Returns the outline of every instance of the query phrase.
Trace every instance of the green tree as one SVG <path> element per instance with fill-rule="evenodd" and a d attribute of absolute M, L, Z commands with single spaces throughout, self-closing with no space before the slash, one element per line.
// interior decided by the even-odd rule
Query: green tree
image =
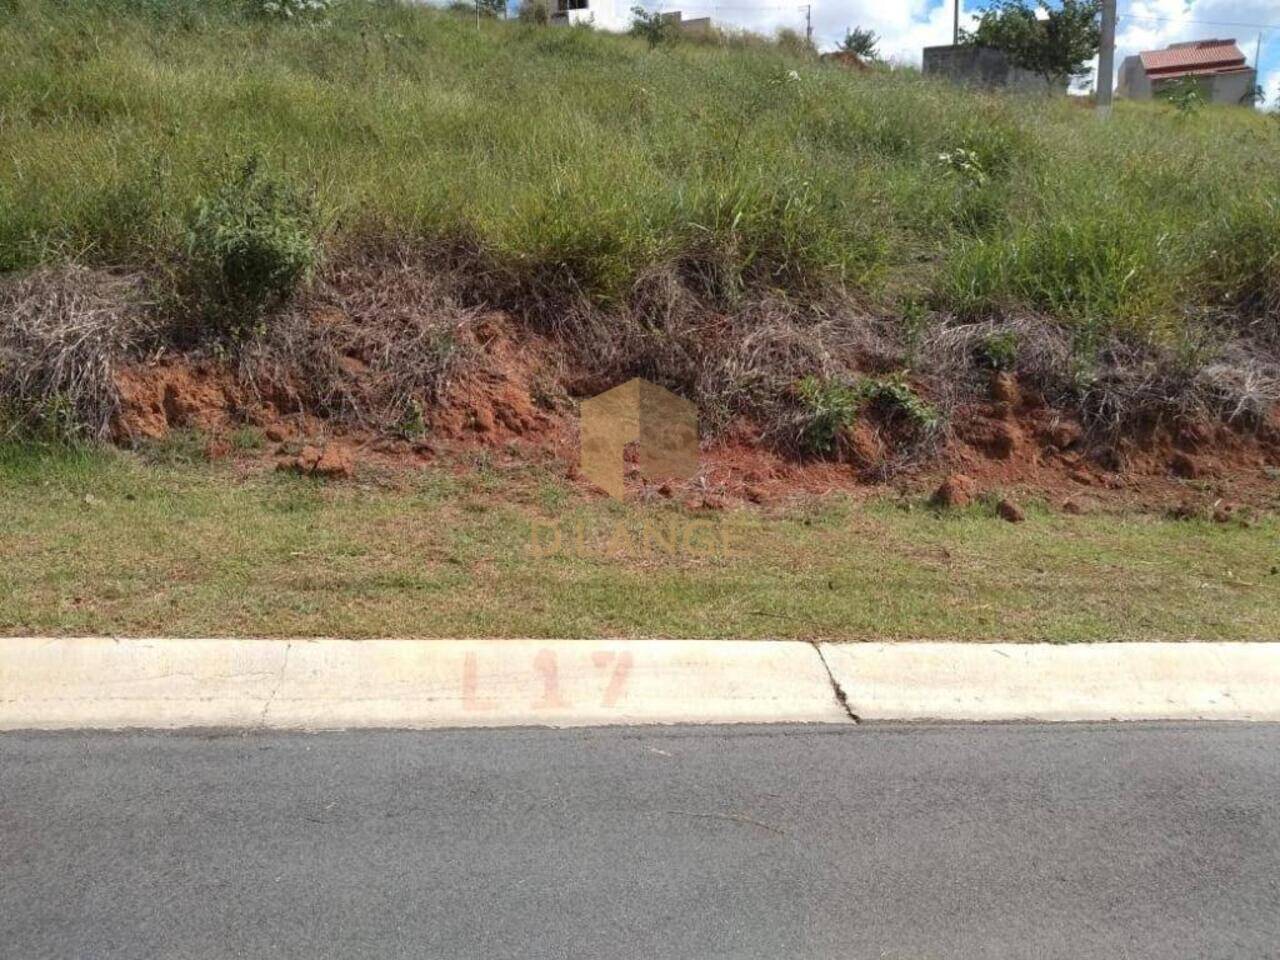
<path fill-rule="evenodd" d="M 542 26 L 549 24 L 551 17 L 551 12 L 548 0 L 521 0 L 518 8 L 517 17 L 521 21 Z"/>
<path fill-rule="evenodd" d="M 990 47 L 1003 51 L 1014 65 L 1037 73 L 1052 85 L 1087 75 L 1087 64 L 1098 52 L 1101 40 L 1100 17 L 1101 0 L 1061 0 L 1060 6 L 1051 6 L 1044 0 L 997 0 L 994 4 L 983 12 L 974 31 L 964 33 L 963 42 L 974 45 Z"/>
<path fill-rule="evenodd" d="M 879 36 L 872 30 L 855 27 L 847 30 L 845 36 L 839 47 L 840 51 L 853 54 L 863 59 L 870 60 L 879 60 L 878 45 L 880 41 Z"/>
<path fill-rule="evenodd" d="M 651 12 L 636 4 L 631 10 L 633 18 L 630 33 L 634 36 L 644 38 L 652 49 L 663 43 L 672 42 L 677 39 L 679 31 L 678 23 L 670 16 L 658 11 Z"/>

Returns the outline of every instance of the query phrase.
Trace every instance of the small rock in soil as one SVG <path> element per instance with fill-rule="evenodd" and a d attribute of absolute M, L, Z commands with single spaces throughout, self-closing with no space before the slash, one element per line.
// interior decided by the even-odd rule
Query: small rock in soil
<path fill-rule="evenodd" d="M 1073 498 L 1069 498 L 1062 503 L 1062 511 L 1067 514 L 1072 515 L 1081 515 L 1085 513 L 1085 508 L 1081 502 Z"/>
<path fill-rule="evenodd" d="M 1025 519 L 1025 514 L 1021 507 L 1009 499 L 1005 498 L 999 501 L 996 508 L 998 516 L 1010 523 L 1022 523 Z"/>
<path fill-rule="evenodd" d="M 330 445 L 322 449 L 310 445 L 303 448 L 297 457 L 284 457 L 277 461 L 276 471 L 290 471 L 318 476 L 328 479 L 348 479 L 354 475 L 354 455 L 350 449 L 340 445 Z"/>
<path fill-rule="evenodd" d="M 265 428 L 264 435 L 267 440 L 274 443 L 280 443 L 285 441 L 288 436 L 287 432 L 281 427 L 277 425 L 272 425 Z"/>
<path fill-rule="evenodd" d="M 972 503 L 977 493 L 977 486 L 975 481 L 967 476 L 960 474 L 956 474 L 948 477 L 937 489 L 930 500 L 935 506 L 950 508 L 964 507 Z"/>

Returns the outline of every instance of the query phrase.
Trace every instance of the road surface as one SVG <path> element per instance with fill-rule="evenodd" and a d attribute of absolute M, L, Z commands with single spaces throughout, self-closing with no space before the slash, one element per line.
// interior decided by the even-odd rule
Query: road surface
<path fill-rule="evenodd" d="M 16 960 L 186 958 L 564 958 L 665 960 L 851 958 L 1265 958 L 1280 953 L 1280 725 L 1145 724 L 584 729 L 304 734 L 7 734 L 0 737 L 0 957 Z"/>

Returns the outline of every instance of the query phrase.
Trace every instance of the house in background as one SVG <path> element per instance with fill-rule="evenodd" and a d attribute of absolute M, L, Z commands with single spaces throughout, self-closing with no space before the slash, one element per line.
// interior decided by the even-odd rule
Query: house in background
<path fill-rule="evenodd" d="M 636 4 L 636 0 L 552 0 L 551 24 L 558 25 L 588 24 L 602 30 L 614 32 L 627 32 L 631 27 L 633 19 L 632 9 Z M 709 17 L 683 19 L 680 10 L 663 13 L 664 18 L 675 22 L 685 34 L 698 35 L 710 32 L 712 25 Z"/>
<path fill-rule="evenodd" d="M 1191 79 L 1198 83 L 1206 101 L 1219 104 L 1252 105 L 1256 88 L 1256 70 L 1247 65 L 1245 56 L 1234 39 L 1211 39 L 1172 44 L 1167 49 L 1143 52 L 1126 58 L 1120 68 L 1117 96 L 1141 100 L 1150 100 L 1172 84 Z"/>
<path fill-rule="evenodd" d="M 599 29 L 614 32 L 624 32 L 630 28 L 632 20 L 631 8 L 634 0 L 552 0 L 551 5 L 551 24 L 559 25 L 589 24 Z"/>

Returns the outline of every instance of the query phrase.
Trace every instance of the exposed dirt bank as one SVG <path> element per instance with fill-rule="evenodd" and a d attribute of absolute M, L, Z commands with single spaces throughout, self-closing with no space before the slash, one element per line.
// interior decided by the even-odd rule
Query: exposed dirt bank
<path fill-rule="evenodd" d="M 1072 513 L 1123 505 L 1234 517 L 1241 507 L 1274 507 L 1280 491 L 1280 410 L 1259 426 L 1244 430 L 1218 422 L 1161 423 L 1104 440 L 1087 432 L 1074 414 L 1053 407 L 1011 373 L 992 376 L 988 395 L 956 404 L 932 456 L 903 460 L 901 432 L 892 421 L 870 411 L 844 433 L 837 453 L 826 459 L 803 458 L 774 450 L 753 424 L 741 418 L 703 445 L 701 474 L 692 483 L 647 483 L 633 470 L 629 480 L 638 496 L 677 498 L 692 507 L 718 509 L 739 502 L 775 503 L 799 494 L 894 489 L 926 493 L 951 474 L 968 478 L 971 495 L 1037 496 Z M 111 426 L 114 441 L 127 446 L 157 440 L 174 430 L 194 430 L 207 438 L 207 456 L 236 458 L 248 471 L 278 467 L 343 479 L 365 471 L 396 472 L 443 460 L 459 462 L 480 449 L 506 463 L 543 463 L 576 477 L 577 429 L 575 383 L 550 340 L 524 331 L 501 314 L 492 312 L 467 326 L 465 347 L 475 356 L 441 387 L 433 404 L 413 406 L 414 414 L 396 429 L 376 429 L 316 409 L 303 390 L 277 377 L 253 377 L 241 363 L 171 353 L 125 367 L 116 375 L 121 407 Z M 370 357 L 343 356 L 339 373 L 349 403 L 370 405 L 384 386 Z M 233 444 L 233 434 L 247 427 L 255 434 L 253 444 Z"/>

